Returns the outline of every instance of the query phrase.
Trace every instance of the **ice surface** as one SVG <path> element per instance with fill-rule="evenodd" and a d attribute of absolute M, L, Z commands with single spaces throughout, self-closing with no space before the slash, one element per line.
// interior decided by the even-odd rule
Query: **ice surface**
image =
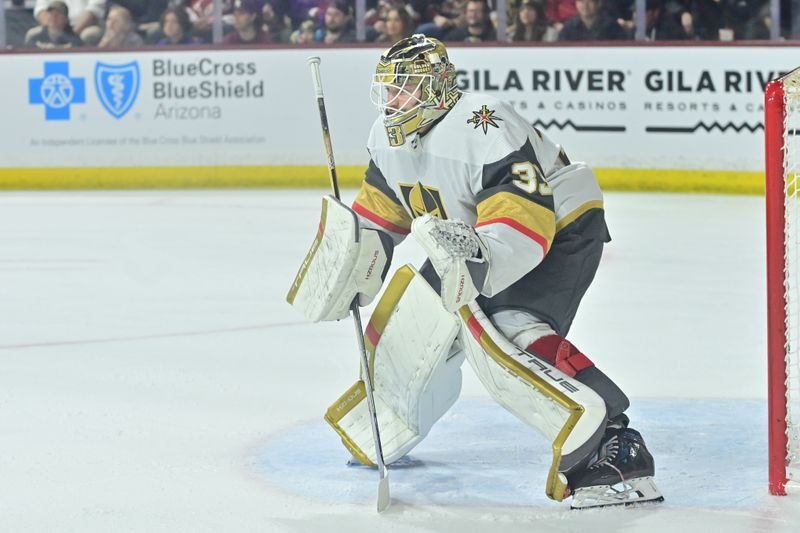
<path fill-rule="evenodd" d="M 655 456 L 665 504 L 640 508 L 573 511 L 544 497 L 544 479 L 550 456 L 549 443 L 490 401 L 466 364 L 463 397 L 404 463 L 391 470 L 393 505 L 387 514 L 375 514 L 376 472 L 346 465 L 347 453 L 321 418 L 327 406 L 355 381 L 359 365 L 350 323 L 305 324 L 283 299 L 316 231 L 322 191 L 162 191 L 152 192 L 0 193 L 0 531 L 153 532 L 525 531 L 660 532 L 797 531 L 800 526 L 800 495 L 778 498 L 767 496 L 766 465 L 764 234 L 762 198 L 615 193 L 605 197 L 613 239 L 569 337 L 632 395 L 632 425 L 642 431 Z M 401 247 L 394 265 L 422 258 L 411 241 Z"/>

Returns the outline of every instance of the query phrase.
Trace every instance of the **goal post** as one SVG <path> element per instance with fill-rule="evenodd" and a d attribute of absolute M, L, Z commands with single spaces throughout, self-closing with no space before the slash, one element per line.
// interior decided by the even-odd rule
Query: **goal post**
<path fill-rule="evenodd" d="M 768 348 L 769 476 L 769 489 L 772 494 L 785 495 L 787 487 L 800 487 L 800 203 L 798 179 L 800 172 L 800 68 L 768 84 L 765 94 L 765 139 L 767 262 Z"/>

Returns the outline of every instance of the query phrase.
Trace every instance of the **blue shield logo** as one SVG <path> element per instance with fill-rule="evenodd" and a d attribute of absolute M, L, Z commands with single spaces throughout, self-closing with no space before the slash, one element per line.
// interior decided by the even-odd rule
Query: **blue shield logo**
<path fill-rule="evenodd" d="M 121 65 L 113 65 L 100 62 L 96 63 L 94 76 L 96 92 L 104 108 L 117 119 L 122 118 L 131 108 L 135 102 L 138 95 L 140 84 L 139 66 L 137 60 L 133 62 Z"/>

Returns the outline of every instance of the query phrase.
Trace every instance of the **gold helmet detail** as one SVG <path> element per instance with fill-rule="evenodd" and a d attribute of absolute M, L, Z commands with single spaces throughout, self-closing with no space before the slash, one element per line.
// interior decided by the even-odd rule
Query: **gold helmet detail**
<path fill-rule="evenodd" d="M 419 33 L 398 42 L 382 54 L 372 81 L 371 99 L 383 118 L 390 145 L 397 146 L 404 144 L 409 137 L 419 132 L 449 111 L 461 96 L 455 81 L 455 67 L 449 60 L 444 43 Z"/>

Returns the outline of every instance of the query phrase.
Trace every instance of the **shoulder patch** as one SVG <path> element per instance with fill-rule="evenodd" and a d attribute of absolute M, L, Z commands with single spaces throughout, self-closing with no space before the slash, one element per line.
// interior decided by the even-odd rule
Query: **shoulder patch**
<path fill-rule="evenodd" d="M 482 126 L 483 133 L 487 134 L 489 125 L 499 129 L 499 126 L 496 121 L 503 121 L 503 119 L 494 115 L 495 110 L 489 110 L 487 106 L 484 103 L 479 111 L 472 111 L 473 116 L 467 120 L 467 124 L 473 124 L 473 128 L 476 129 Z"/>

